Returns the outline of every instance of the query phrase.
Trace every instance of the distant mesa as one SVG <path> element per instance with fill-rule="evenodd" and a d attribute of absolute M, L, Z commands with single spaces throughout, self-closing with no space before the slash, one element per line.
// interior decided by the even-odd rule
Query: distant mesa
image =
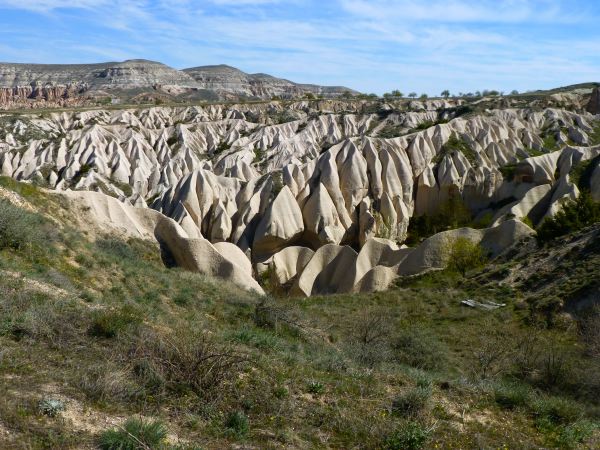
<path fill-rule="evenodd" d="M 329 97 L 335 97 L 347 92 L 357 92 L 347 88 L 301 84 L 264 74 L 247 74 L 236 68 L 224 65 L 196 67 L 182 70 L 177 70 L 159 62 L 140 59 L 92 64 L 40 64 L 0 63 L 0 105 L 18 106 L 24 104 L 54 103 L 58 106 L 69 106 L 83 103 L 87 100 L 103 97 L 118 97 L 122 101 L 156 96 L 168 100 L 232 100 L 245 98 L 250 99 L 270 99 L 275 96 L 283 98 L 296 98 L 309 93 Z"/>

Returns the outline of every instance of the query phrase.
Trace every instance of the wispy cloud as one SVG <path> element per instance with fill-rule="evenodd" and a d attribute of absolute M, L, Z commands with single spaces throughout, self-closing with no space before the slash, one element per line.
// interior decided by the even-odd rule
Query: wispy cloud
<path fill-rule="evenodd" d="M 600 7 L 595 0 L 556 1 L 544 0 L 433 0 L 426 2 L 414 0 L 216 0 L 124 0 L 117 2 L 98 0 L 0 0 L 0 36 L 10 36 L 10 46 L 0 44 L 0 59 L 35 59 L 39 62 L 89 62 L 105 59 L 145 58 L 158 60 L 179 68 L 208 64 L 228 63 L 250 72 L 267 72 L 302 82 L 342 84 L 365 91 L 383 92 L 395 88 L 436 93 L 441 86 L 456 91 L 496 88 L 505 90 L 535 88 L 600 77 L 600 65 L 596 57 L 600 34 L 596 25 L 600 19 Z"/>
<path fill-rule="evenodd" d="M 105 0 L 0 0 L 0 7 L 5 8 L 23 9 L 38 12 L 48 12 L 57 9 L 69 8 L 82 9 L 90 9 L 110 3 Z"/>
<path fill-rule="evenodd" d="M 459 23 L 475 22 L 482 23 L 496 23 L 551 22 L 560 23 L 577 21 L 585 17 L 584 13 L 585 9 L 576 7 L 575 2 L 564 2 L 560 0 L 432 0 L 425 1 L 411 0 L 342 0 L 341 4 L 344 9 L 353 14 L 380 20 L 406 20 L 430 22 Z"/>

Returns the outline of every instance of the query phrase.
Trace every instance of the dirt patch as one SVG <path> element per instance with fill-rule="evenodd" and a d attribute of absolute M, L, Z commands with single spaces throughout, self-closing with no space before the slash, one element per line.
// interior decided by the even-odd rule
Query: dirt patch
<path fill-rule="evenodd" d="M 18 281 L 22 281 L 25 289 L 34 291 L 49 295 L 56 298 L 59 297 L 66 297 L 71 294 L 67 291 L 54 285 L 35 280 L 25 277 L 19 272 L 7 271 L 0 271 L 0 276 L 10 277 Z"/>
<path fill-rule="evenodd" d="M 5 188 L 0 186 L 0 197 L 7 200 L 14 205 L 29 211 L 35 212 L 36 210 L 31 204 L 18 194 Z"/>
<path fill-rule="evenodd" d="M 40 392 L 42 393 L 42 397 L 54 400 L 58 400 L 64 404 L 65 409 L 59 413 L 60 417 L 71 424 L 74 430 L 88 432 L 92 434 L 96 434 L 106 429 L 121 423 L 125 420 L 125 417 L 116 415 L 109 415 L 98 411 L 85 405 L 78 400 L 60 393 L 60 388 L 55 384 L 48 384 L 40 387 Z"/>

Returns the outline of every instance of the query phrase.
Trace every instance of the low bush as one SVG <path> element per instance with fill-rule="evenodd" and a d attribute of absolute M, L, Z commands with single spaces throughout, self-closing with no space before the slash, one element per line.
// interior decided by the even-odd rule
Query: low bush
<path fill-rule="evenodd" d="M 530 390 L 526 386 L 515 384 L 507 384 L 501 384 L 495 387 L 494 392 L 494 399 L 497 404 L 504 409 L 510 410 L 526 406 L 530 403 L 531 394 Z"/>
<path fill-rule="evenodd" d="M 460 194 L 451 195 L 449 199 L 440 205 L 435 213 L 411 217 L 408 227 L 406 245 L 413 245 L 417 244 L 422 240 L 439 232 L 472 225 L 473 215 L 462 199 Z"/>
<path fill-rule="evenodd" d="M 325 387 L 323 383 L 319 381 L 313 380 L 312 380 L 308 382 L 307 387 L 307 391 L 312 394 L 315 395 L 320 395 L 324 393 L 325 389 Z"/>
<path fill-rule="evenodd" d="M 543 386 L 548 389 L 556 388 L 564 385 L 570 377 L 572 370 L 571 360 L 566 350 L 554 340 L 547 342 L 543 349 L 540 372 L 540 381 Z"/>
<path fill-rule="evenodd" d="M 482 331 L 477 342 L 474 343 L 473 358 L 471 365 L 472 374 L 477 378 L 484 379 L 491 379 L 514 370 L 514 364 L 513 360 L 515 353 L 515 349 L 514 330 L 500 324 L 496 320 L 489 318 L 482 325 Z"/>
<path fill-rule="evenodd" d="M 579 196 L 575 201 L 569 201 L 564 204 L 562 209 L 556 213 L 554 217 L 545 219 L 537 230 L 537 238 L 540 243 L 544 243 L 556 238 L 579 230 L 600 221 L 600 203 L 595 202 L 588 191 L 582 191 Z"/>
<path fill-rule="evenodd" d="M 41 247 L 48 244 L 46 243 L 47 236 L 43 229 L 44 221 L 42 217 L 17 206 L 4 199 L 0 199 L 0 249 L 11 248 L 15 250 L 28 250 Z"/>
<path fill-rule="evenodd" d="M 539 399 L 532 405 L 533 413 L 536 422 L 536 426 L 541 429 L 548 428 L 559 425 L 568 425 L 577 421 L 580 417 L 581 413 L 578 405 L 566 399 L 559 397 L 544 397 Z"/>
<path fill-rule="evenodd" d="M 581 161 L 573 166 L 569 174 L 570 181 L 574 184 L 581 190 L 591 190 L 591 180 L 593 172 L 600 162 L 600 155 L 592 159 L 584 161 Z"/>
<path fill-rule="evenodd" d="M 76 387 L 87 396 L 90 400 L 100 403 L 114 402 L 123 403 L 129 403 L 139 398 L 143 395 L 143 390 L 131 378 L 130 370 L 128 368 L 110 361 L 106 361 L 101 364 L 90 366 L 84 371 L 78 372 L 79 376 L 76 382 Z"/>
<path fill-rule="evenodd" d="M 392 414 L 407 417 L 415 417 L 421 414 L 426 408 L 429 402 L 431 395 L 431 389 L 426 387 L 414 387 L 416 388 L 411 388 L 396 396 L 392 402 Z"/>
<path fill-rule="evenodd" d="M 470 144 L 460 137 L 453 133 L 449 138 L 447 142 L 443 145 L 439 153 L 434 157 L 433 162 L 437 164 L 442 161 L 442 160 L 446 155 L 451 156 L 457 152 L 462 153 L 465 157 L 473 166 L 477 166 L 477 153 L 471 148 Z"/>
<path fill-rule="evenodd" d="M 429 437 L 430 433 L 425 427 L 417 422 L 411 422 L 407 422 L 401 426 L 394 432 L 387 437 L 383 445 L 384 450 L 417 450 L 423 448 Z"/>
<path fill-rule="evenodd" d="M 351 331 L 350 341 L 347 347 L 347 352 L 349 356 L 362 365 L 372 368 L 388 359 L 390 355 L 390 346 L 389 337 L 392 327 L 388 316 L 383 311 L 367 308 L 356 321 Z"/>
<path fill-rule="evenodd" d="M 563 449 L 574 449 L 579 447 L 579 445 L 584 443 L 593 435 L 594 431 L 599 427 L 595 424 L 586 420 L 581 420 L 570 425 L 564 426 L 559 428 L 556 438 L 554 439 L 556 447 Z"/>
<path fill-rule="evenodd" d="M 85 318 L 85 314 L 76 306 L 74 301 L 50 298 L 46 293 L 25 290 L 19 280 L 15 281 L 13 286 L 8 280 L 2 280 L 0 287 L 0 336 L 7 336 L 16 341 L 27 340 L 45 342 L 54 347 L 67 347 L 73 344 L 79 337 L 81 331 L 80 326 L 80 321 Z"/>
<path fill-rule="evenodd" d="M 204 335 L 193 331 L 186 329 L 168 336 L 163 336 L 151 330 L 144 331 L 135 343 L 129 355 L 139 381 L 151 392 L 158 395 L 168 392 L 176 394 L 192 393 L 206 400 L 210 400 L 224 393 L 223 386 L 233 383 L 237 378 L 246 360 L 245 356 L 230 349 L 215 344 Z"/>
<path fill-rule="evenodd" d="M 113 238 L 105 238 L 103 239 L 98 239 L 95 244 L 98 249 L 103 253 L 108 256 L 119 261 L 124 260 L 128 260 L 135 259 L 136 255 L 132 247 L 125 242 L 121 240 Z"/>
<path fill-rule="evenodd" d="M 42 399 L 38 404 L 38 412 L 43 415 L 50 417 L 55 417 L 59 415 L 65 409 L 65 405 L 62 401 L 54 399 Z"/>
<path fill-rule="evenodd" d="M 100 435 L 99 442 L 100 449 L 105 450 L 132 450 L 155 449 L 161 448 L 165 441 L 168 433 L 167 427 L 158 421 L 147 421 L 143 419 L 133 418 L 129 418 L 122 427 L 118 427 L 104 432 Z"/>
<path fill-rule="evenodd" d="M 92 319 L 92 323 L 89 329 L 89 334 L 96 337 L 113 338 L 119 334 L 137 326 L 142 323 L 141 314 L 129 305 L 123 305 L 119 310 L 100 311 L 96 312 Z"/>
<path fill-rule="evenodd" d="M 233 435 L 238 438 L 242 438 L 246 436 L 249 430 L 249 421 L 247 416 L 243 412 L 239 411 L 235 411 L 230 413 L 227 417 L 225 421 L 225 427 L 227 431 L 227 434 Z"/>
<path fill-rule="evenodd" d="M 393 340 L 392 345 L 394 359 L 398 362 L 416 368 L 427 370 L 441 370 L 446 366 L 448 350 L 446 346 L 433 334 L 429 331 L 421 327 L 413 326 L 400 331 L 399 335 Z"/>
<path fill-rule="evenodd" d="M 448 264 L 448 269 L 453 270 L 459 273 L 465 278 L 467 271 L 482 267 L 485 263 L 487 258 L 486 257 L 483 248 L 477 243 L 473 242 L 467 238 L 459 237 L 451 242 L 445 250 Z"/>

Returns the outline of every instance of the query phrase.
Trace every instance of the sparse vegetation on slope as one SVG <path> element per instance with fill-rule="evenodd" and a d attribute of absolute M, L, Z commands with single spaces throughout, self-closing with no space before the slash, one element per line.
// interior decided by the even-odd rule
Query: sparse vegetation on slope
<path fill-rule="evenodd" d="M 32 448 L 125 448 L 138 440 L 159 448 L 226 448 L 237 444 L 265 448 L 453 448 L 592 447 L 598 444 L 596 394 L 600 385 L 586 339 L 573 327 L 540 327 L 532 324 L 526 310 L 521 309 L 522 292 L 495 283 L 481 284 L 477 272 L 463 278 L 449 270 L 403 279 L 388 292 L 293 299 L 260 298 L 220 281 L 163 266 L 158 249 L 146 242 L 87 234 L 72 227 L 60 199 L 35 190 L 26 198 L 39 212 L 31 232 L 45 236 L 44 220 L 55 220 L 54 237 L 37 253 L 29 254 L 20 247 L 0 249 L 0 333 L 1 359 L 0 446 L 10 446 L 17 442 Z M 507 307 L 489 311 L 467 308 L 459 303 L 468 298 L 506 303 Z M 58 400 L 65 405 L 54 417 L 40 412 L 40 400 Z"/>

